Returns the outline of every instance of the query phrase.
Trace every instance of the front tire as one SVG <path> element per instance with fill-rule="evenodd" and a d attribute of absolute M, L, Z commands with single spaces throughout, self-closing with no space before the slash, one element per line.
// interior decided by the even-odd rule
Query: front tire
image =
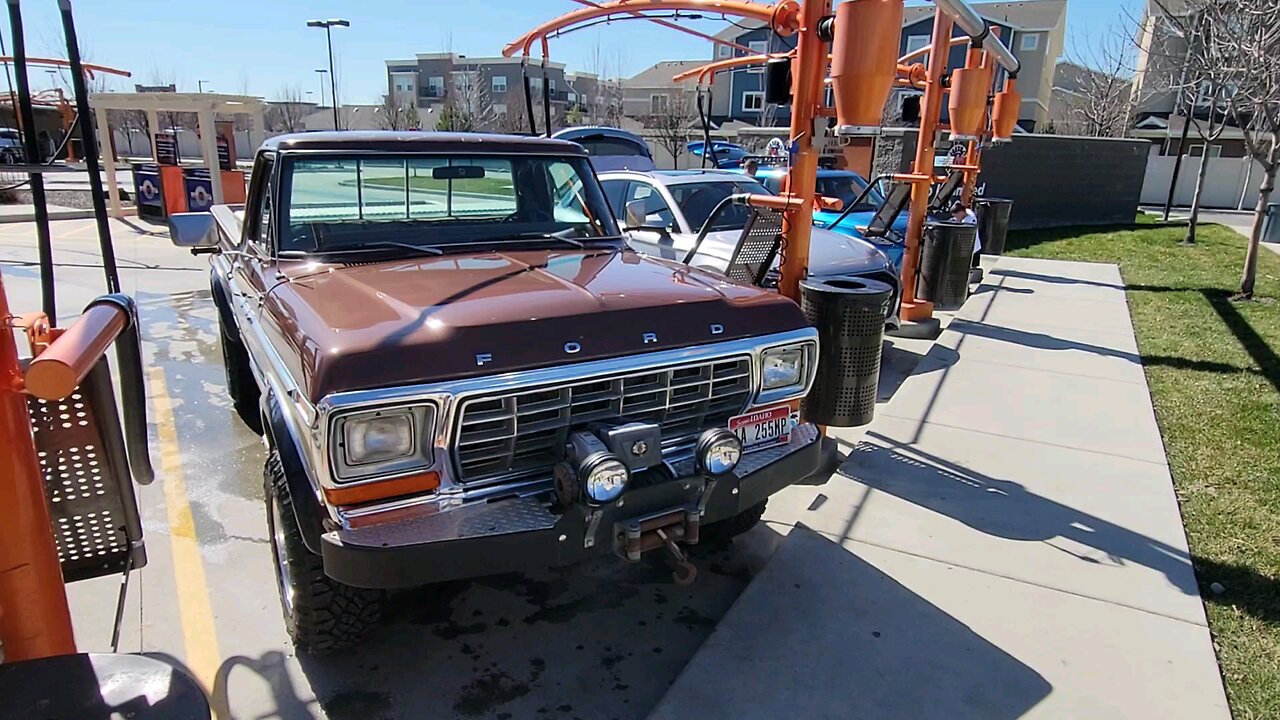
<path fill-rule="evenodd" d="M 322 655 L 353 645 L 363 639 L 377 623 L 380 618 L 384 594 L 380 591 L 354 587 L 337 582 L 325 575 L 321 557 L 306 548 L 297 522 L 283 466 L 277 450 L 272 450 L 265 464 L 265 491 L 271 544 L 286 629 L 296 648 L 309 654 Z"/>

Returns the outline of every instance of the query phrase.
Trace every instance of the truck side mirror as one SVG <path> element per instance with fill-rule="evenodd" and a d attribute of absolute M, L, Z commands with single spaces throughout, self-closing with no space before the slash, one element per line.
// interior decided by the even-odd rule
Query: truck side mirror
<path fill-rule="evenodd" d="M 218 247 L 219 238 L 215 220 L 212 214 L 205 212 L 188 212 L 186 213 L 176 213 L 169 216 L 168 220 L 170 239 L 175 246 L 196 249 L 209 249 Z"/>

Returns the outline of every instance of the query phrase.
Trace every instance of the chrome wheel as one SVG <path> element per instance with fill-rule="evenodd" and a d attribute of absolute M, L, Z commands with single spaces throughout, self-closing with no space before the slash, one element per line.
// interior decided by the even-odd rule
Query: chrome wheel
<path fill-rule="evenodd" d="M 279 592 L 286 616 L 292 616 L 294 609 L 294 590 L 288 561 L 285 554 L 286 533 L 280 500 L 277 496 L 273 495 L 270 502 L 272 539 L 272 551 L 276 566 L 276 572 Z"/>

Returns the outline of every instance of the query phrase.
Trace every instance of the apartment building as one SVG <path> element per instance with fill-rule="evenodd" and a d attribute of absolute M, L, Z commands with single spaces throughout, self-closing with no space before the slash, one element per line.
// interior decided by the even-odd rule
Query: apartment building
<path fill-rule="evenodd" d="M 1138 39 L 1138 52 L 1133 87 L 1134 123 L 1129 135 L 1150 140 L 1155 147 L 1152 151 L 1162 155 L 1187 154 L 1196 158 L 1207 154 L 1212 157 L 1244 157 L 1247 153 L 1242 132 L 1234 126 L 1225 127 L 1217 141 L 1208 145 L 1200 136 L 1198 130 L 1206 125 L 1213 104 L 1204 96 L 1193 97 L 1178 88 L 1184 84 L 1180 67 L 1188 48 L 1188 40 L 1178 28 L 1179 24 L 1187 25 L 1187 5 L 1180 0 L 1164 0 L 1160 3 L 1147 0 Z M 1191 122 L 1185 147 L 1180 140 L 1189 116 Z M 1193 104 L 1195 109 L 1188 113 L 1188 106 Z"/>
<path fill-rule="evenodd" d="M 1023 97 L 1019 123 L 1025 130 L 1032 131 L 1048 122 L 1052 94 L 1054 69 L 1063 50 L 1065 35 L 1066 0 L 1023 0 L 1019 2 L 974 3 L 972 7 L 996 29 L 1022 65 L 1017 84 Z M 764 102 L 763 69 L 758 66 L 717 74 L 713 87 L 712 117 L 714 121 L 737 120 L 758 125 L 784 125 L 789 123 L 789 111 L 784 107 L 770 107 Z M 739 46 L 716 45 L 708 61 L 752 54 L 785 52 L 794 48 L 794 38 L 778 38 L 759 22 L 741 22 L 718 33 L 716 37 Z M 931 38 L 934 5 L 906 7 L 900 40 L 901 55 L 926 46 Z M 950 61 L 953 66 L 964 65 L 964 47 L 958 46 L 952 50 Z M 953 36 L 962 34 L 956 29 Z"/>
<path fill-rule="evenodd" d="M 387 93 L 400 101 L 413 103 L 421 112 L 434 110 L 461 94 L 480 95 L 494 106 L 496 112 L 503 113 L 509 103 L 524 103 L 520 58 L 492 57 L 473 57 L 452 53 L 422 53 L 409 60 L 386 60 Z M 528 66 L 532 97 L 540 104 L 545 97 L 551 104 L 555 115 L 576 107 L 584 109 L 601 100 L 602 84 L 594 74 L 568 71 L 562 63 L 551 62 L 547 64 L 545 81 L 540 63 Z"/>

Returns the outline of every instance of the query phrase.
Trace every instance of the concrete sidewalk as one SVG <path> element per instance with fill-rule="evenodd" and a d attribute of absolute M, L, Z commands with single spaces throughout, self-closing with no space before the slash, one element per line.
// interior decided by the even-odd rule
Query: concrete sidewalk
<path fill-rule="evenodd" d="M 1230 716 L 1118 271 L 1116 266 L 1000 258 L 982 286 L 865 433 L 836 431 L 850 457 L 825 486 L 792 488 L 772 501 L 766 519 L 788 537 L 709 638 L 650 717 L 658 719 L 772 717 L 809 718 L 1226 718 Z"/>

